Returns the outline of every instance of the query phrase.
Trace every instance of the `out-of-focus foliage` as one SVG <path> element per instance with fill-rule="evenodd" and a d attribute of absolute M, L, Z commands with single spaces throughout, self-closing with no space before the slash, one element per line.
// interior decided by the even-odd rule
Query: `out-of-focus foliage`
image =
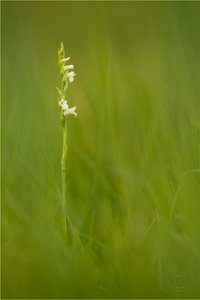
<path fill-rule="evenodd" d="M 200 92 L 200 2 L 30 2 L 2 2 L 2 298 L 9 298 L 172 298 L 200 298 L 200 237 Z M 77 106 L 78 118 L 68 118 L 69 147 L 68 162 L 68 210 L 76 235 L 72 246 L 66 246 L 57 226 L 60 209 L 61 186 L 60 165 L 62 136 L 58 112 L 56 87 L 59 81 L 57 62 L 57 51 L 60 41 L 64 42 L 67 52 L 76 68 L 77 75 L 70 89 L 68 98 L 69 104 Z"/>

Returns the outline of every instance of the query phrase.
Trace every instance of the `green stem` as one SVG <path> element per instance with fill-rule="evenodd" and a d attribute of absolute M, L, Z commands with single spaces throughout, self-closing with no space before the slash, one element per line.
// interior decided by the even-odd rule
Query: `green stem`
<path fill-rule="evenodd" d="M 67 149 L 67 127 L 66 118 L 64 122 L 63 133 L 63 143 L 62 158 L 61 162 L 62 176 L 62 206 L 64 209 L 65 211 L 66 205 L 66 167 Z"/>
<path fill-rule="evenodd" d="M 66 168 L 67 150 L 67 121 L 65 118 L 64 122 L 63 131 L 63 142 L 62 157 L 61 164 L 62 182 L 62 200 L 61 204 L 63 225 L 63 230 L 64 238 L 68 241 L 70 240 L 71 236 L 71 229 L 69 219 L 67 215 L 67 211 L 66 207 L 67 201 L 66 186 L 67 188 L 66 179 Z"/>

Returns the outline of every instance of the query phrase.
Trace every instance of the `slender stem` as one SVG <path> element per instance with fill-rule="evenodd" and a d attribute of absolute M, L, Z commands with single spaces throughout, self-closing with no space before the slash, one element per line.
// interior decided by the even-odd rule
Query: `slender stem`
<path fill-rule="evenodd" d="M 62 182 L 62 199 L 61 206 L 63 218 L 63 230 L 64 238 L 68 241 L 70 240 L 71 236 L 71 231 L 69 219 L 67 215 L 66 205 L 67 203 L 66 184 L 66 168 L 67 150 L 67 121 L 65 118 L 64 122 L 63 131 L 63 142 L 62 157 L 61 164 Z"/>
<path fill-rule="evenodd" d="M 62 205 L 65 211 L 66 209 L 66 167 L 67 149 L 67 123 L 65 118 L 64 122 L 63 133 L 63 143 L 62 158 L 61 162 L 62 176 Z"/>

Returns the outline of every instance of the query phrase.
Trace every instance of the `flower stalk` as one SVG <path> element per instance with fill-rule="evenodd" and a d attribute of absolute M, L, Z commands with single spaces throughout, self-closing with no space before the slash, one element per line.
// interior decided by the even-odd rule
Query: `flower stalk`
<path fill-rule="evenodd" d="M 77 113 L 75 112 L 76 108 L 75 106 L 70 109 L 66 97 L 66 93 L 68 88 L 68 84 L 74 81 L 75 74 L 74 71 L 69 71 L 75 68 L 73 65 L 68 65 L 66 64 L 70 58 L 65 56 L 65 51 L 63 43 L 61 43 L 58 49 L 58 65 L 60 69 L 61 81 L 61 87 L 57 89 L 59 96 L 58 100 L 58 104 L 60 112 L 60 119 L 62 127 L 63 133 L 63 142 L 62 155 L 61 164 L 62 186 L 62 199 L 61 203 L 62 217 L 62 229 L 64 237 L 68 242 L 72 236 L 72 230 L 67 212 L 66 203 L 67 205 L 67 195 L 66 191 L 67 185 L 66 167 L 67 155 L 67 116 L 72 115 L 77 116 Z"/>

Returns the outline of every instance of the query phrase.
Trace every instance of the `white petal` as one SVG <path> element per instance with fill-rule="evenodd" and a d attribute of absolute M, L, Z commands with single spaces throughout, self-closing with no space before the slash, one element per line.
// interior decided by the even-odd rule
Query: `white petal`
<path fill-rule="evenodd" d="M 69 107 L 67 103 L 64 103 L 62 106 L 63 111 L 64 110 L 68 110 Z"/>
<path fill-rule="evenodd" d="M 67 71 L 74 68 L 74 66 L 72 65 L 67 65 L 65 66 L 64 67 L 64 71 Z"/>
<path fill-rule="evenodd" d="M 66 109 L 63 113 L 65 117 L 66 116 L 72 114 L 76 117 L 77 115 L 76 111 L 75 113 L 76 107 L 75 105 L 74 107 L 70 108 L 67 110 Z"/>
<path fill-rule="evenodd" d="M 67 110 L 69 107 L 66 100 L 62 99 L 59 103 L 59 104 L 63 110 Z"/>
<path fill-rule="evenodd" d="M 68 73 L 68 77 L 74 77 L 76 75 L 74 71 L 72 71 Z"/>
<path fill-rule="evenodd" d="M 69 77 L 69 82 L 73 82 L 74 81 L 74 77 Z"/>

